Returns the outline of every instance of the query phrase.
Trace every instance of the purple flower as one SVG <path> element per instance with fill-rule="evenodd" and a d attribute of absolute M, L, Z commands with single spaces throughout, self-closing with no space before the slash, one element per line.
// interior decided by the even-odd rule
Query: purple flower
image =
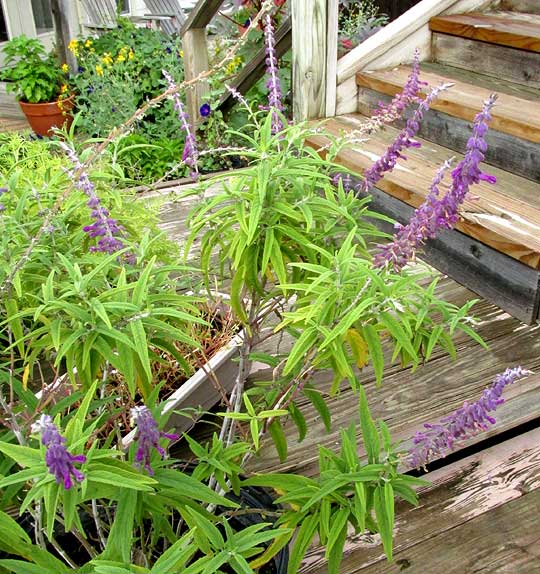
<path fill-rule="evenodd" d="M 46 464 L 50 474 L 54 475 L 57 483 L 62 484 L 67 491 L 72 487 L 72 476 L 77 482 L 81 482 L 84 478 L 84 474 L 74 467 L 74 463 L 84 463 L 87 458 L 83 455 L 73 455 L 66 449 L 65 444 L 66 439 L 61 436 L 50 415 L 42 415 L 38 421 L 31 426 L 32 432 L 41 434 L 41 442 L 47 448 L 45 459 Z"/>
<path fill-rule="evenodd" d="M 210 115 L 211 111 L 211 106 L 207 103 L 206 103 L 201 106 L 199 111 L 202 117 L 207 117 Z"/>
<path fill-rule="evenodd" d="M 178 94 L 177 87 L 171 75 L 166 70 L 162 70 L 162 72 L 168 82 L 169 90 L 172 90 L 173 106 L 177 113 L 181 127 L 185 134 L 185 143 L 182 157 L 182 161 L 192 169 L 192 176 L 195 177 L 198 175 L 198 165 L 197 167 L 198 157 L 197 142 L 193 131 L 189 123 L 189 120 L 183 104 Z"/>
<path fill-rule="evenodd" d="M 58 143 L 66 152 L 74 167 L 73 171 L 69 169 L 68 173 L 76 188 L 84 192 L 88 198 L 87 206 L 92 209 L 91 216 L 95 220 L 93 224 L 84 227 L 83 230 L 92 238 L 100 237 L 96 245 L 91 247 L 90 251 L 97 252 L 114 253 L 124 247 L 123 241 L 117 237 L 124 233 L 124 228 L 117 221 L 109 216 L 109 211 L 102 205 L 100 200 L 96 193 L 95 188 L 78 157 L 73 149 L 63 142 Z"/>
<path fill-rule="evenodd" d="M 0 189 L 0 196 L 6 193 L 8 193 L 8 189 L 9 188 L 3 187 L 1 188 Z M 4 211 L 5 210 L 5 206 L 4 204 L 0 202 L 0 212 Z"/>
<path fill-rule="evenodd" d="M 397 94 L 392 100 L 390 104 L 379 103 L 378 107 L 375 111 L 373 117 L 385 116 L 400 117 L 406 108 L 413 102 L 417 102 L 420 87 L 427 84 L 427 82 L 420 81 L 419 77 L 420 71 L 420 53 L 417 48 L 414 53 L 412 69 L 405 85 L 401 93 Z"/>
<path fill-rule="evenodd" d="M 495 424 L 495 419 L 488 414 L 496 409 L 504 400 L 502 394 L 505 387 L 526 376 L 531 373 L 521 367 L 516 367 L 496 376 L 491 387 L 485 389 L 480 399 L 472 404 L 465 402 L 462 407 L 436 424 L 424 423 L 424 431 L 418 431 L 413 438 L 413 447 L 409 450 L 407 462 L 412 469 L 424 466 L 432 459 L 444 456 L 449 451 L 453 450 L 455 443 L 466 439 L 488 429 L 490 424 Z"/>
<path fill-rule="evenodd" d="M 392 171 L 396 164 L 398 159 L 406 159 L 402 152 L 403 149 L 414 147 L 418 148 L 421 144 L 413 139 L 416 135 L 419 129 L 424 114 L 429 108 L 431 104 L 441 91 L 446 89 L 447 85 L 442 85 L 433 89 L 419 105 L 412 118 L 407 120 L 405 128 L 399 132 L 394 142 L 390 145 L 386 151 L 364 174 L 364 179 L 361 187 L 364 192 L 368 192 L 383 176 L 387 172 Z"/>
<path fill-rule="evenodd" d="M 268 91 L 268 103 L 269 107 L 272 111 L 273 116 L 272 123 L 272 133 L 275 134 L 283 129 L 283 125 L 277 111 L 283 111 L 281 86 L 278 74 L 278 70 L 277 59 L 275 49 L 275 40 L 273 23 L 270 15 L 266 15 L 265 20 L 264 34 L 265 36 L 266 62 L 268 79 L 267 83 Z"/>
<path fill-rule="evenodd" d="M 417 247 L 429 238 L 434 238 L 440 229 L 450 229 L 457 223 L 459 206 L 462 204 L 471 185 L 483 180 L 495 184 L 495 177 L 484 173 L 480 170 L 479 165 L 484 159 L 484 153 L 487 148 L 485 137 L 491 117 L 490 112 L 496 100 L 496 95 L 491 95 L 485 103 L 481 112 L 475 117 L 472 134 L 467 144 L 466 153 L 463 159 L 452 172 L 452 184 L 449 190 L 443 197 L 439 199 L 439 186 L 449 166 L 449 162 L 445 163 L 434 178 L 428 196 L 422 205 L 416 209 L 409 223 L 405 226 L 399 226 L 391 242 L 381 247 L 380 251 L 374 256 L 374 266 L 383 267 L 388 264 L 398 271 L 412 258 Z"/>
<path fill-rule="evenodd" d="M 151 412 L 145 405 L 131 408 L 131 415 L 137 428 L 136 436 L 137 448 L 135 457 L 135 461 L 138 466 L 144 466 L 150 475 L 154 474 L 151 464 L 151 450 L 155 448 L 162 457 L 165 455 L 165 450 L 159 444 L 160 438 L 165 438 L 172 441 L 176 440 L 180 437 L 175 434 L 170 434 L 159 431 L 158 425 Z"/>

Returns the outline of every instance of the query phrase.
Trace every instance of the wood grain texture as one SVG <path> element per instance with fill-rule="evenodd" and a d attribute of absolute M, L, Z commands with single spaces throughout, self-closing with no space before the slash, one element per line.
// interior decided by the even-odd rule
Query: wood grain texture
<path fill-rule="evenodd" d="M 503 309 L 525 323 L 532 324 L 539 319 L 540 289 L 540 272 L 533 269 L 503 254 L 456 230 L 448 230 L 438 234 L 436 238 L 428 241 L 417 255 L 425 261 L 464 286 Z M 414 211 L 412 207 L 384 192 L 375 188 L 371 192 L 370 208 L 403 224 L 409 221 Z M 388 233 L 393 233 L 392 225 L 379 221 L 376 225 Z"/>
<path fill-rule="evenodd" d="M 206 28 L 190 28 L 185 33 L 182 39 L 182 43 L 184 54 L 184 72 L 186 81 L 190 81 L 209 69 L 209 60 L 206 33 Z M 199 110 L 204 98 L 209 95 L 210 91 L 207 80 L 203 80 L 188 88 L 186 92 L 187 109 L 190 120 L 192 126 L 199 124 L 202 120 Z"/>
<path fill-rule="evenodd" d="M 492 519 L 492 512 L 508 504 L 513 513 L 516 507 L 512 501 L 516 501 L 519 508 L 525 503 L 527 513 L 538 509 L 540 502 L 540 429 L 535 429 L 426 475 L 432 486 L 420 491 L 421 504 L 415 508 L 403 503 L 398 503 L 394 544 L 395 566 L 387 565 L 376 536 L 351 536 L 347 541 L 340 573 L 345 574 L 391 572 L 400 572 L 399 566 L 409 565 L 406 571 L 421 574 L 449 571 L 463 573 L 485 571 L 465 567 L 462 561 L 479 559 L 481 555 L 491 553 L 506 545 L 511 557 L 512 551 L 509 542 L 521 538 L 523 529 L 513 518 L 499 535 L 504 536 L 510 534 L 509 539 L 497 538 L 489 545 L 478 538 L 486 532 L 480 531 L 473 533 L 472 540 L 478 543 L 474 552 L 467 544 L 460 546 L 466 540 L 461 533 L 471 533 L 471 527 Z M 321 549 L 312 549 L 307 555 L 301 570 L 302 574 L 324 574 L 326 566 Z M 437 568 L 428 569 L 434 559 L 431 541 L 437 540 L 442 551 L 436 552 Z M 507 510 L 498 510 L 507 516 Z M 529 492 L 534 492 L 534 497 L 530 498 Z M 534 553 L 528 559 L 539 555 Z M 529 566 L 535 562 L 525 562 Z"/>
<path fill-rule="evenodd" d="M 473 120 L 475 115 L 482 109 L 483 103 L 494 90 L 458 79 L 463 76 L 463 72 L 453 67 L 451 76 L 448 72 L 448 68 L 443 69 L 432 65 L 427 72 L 425 66 L 420 77 L 432 87 L 445 83 L 453 83 L 452 88 L 442 92 L 432 104 L 432 108 L 469 121 Z M 540 142 L 540 101 L 532 99 L 535 95 L 527 93 L 520 97 L 506 93 L 513 87 L 506 85 L 503 81 L 499 81 L 497 90 L 498 96 L 497 105 L 493 108 L 491 126 L 495 129 L 536 143 Z M 401 91 L 407 80 L 410 70 L 409 66 L 400 66 L 394 69 L 381 71 L 362 72 L 357 74 L 357 82 L 359 86 L 368 88 L 392 96 Z M 524 90 L 518 90 L 519 94 Z"/>
<path fill-rule="evenodd" d="M 456 67 L 493 76 L 508 81 L 540 89 L 540 53 L 526 51 L 499 45 L 486 43 L 445 34 L 433 33 L 432 38 L 432 56 L 434 61 Z"/>
<path fill-rule="evenodd" d="M 500 3 L 495 7 L 501 10 L 509 10 L 533 14 L 540 14 L 540 3 L 536 0 L 500 0 Z"/>
<path fill-rule="evenodd" d="M 540 183 L 540 144 L 527 141 L 505 133 L 490 128 L 487 134 L 486 139 L 488 147 L 485 153 L 486 163 L 534 181 Z M 465 148 L 472 129 L 472 123 L 436 110 L 428 110 L 424 115 L 418 134 L 422 138 L 461 153 Z M 360 88 L 358 92 L 358 112 L 365 116 L 370 117 L 381 101 L 387 104 L 391 101 L 391 97 L 366 88 Z M 407 109 L 402 119 L 393 124 L 400 129 L 404 127 L 406 120 L 413 115 L 414 109 Z"/>
<path fill-rule="evenodd" d="M 491 167 L 491 172 L 498 177 L 497 185 L 493 185 L 482 182 L 474 187 L 473 193 L 464 203 L 460 211 L 461 218 L 456 227 L 468 235 L 536 269 L 540 267 L 540 211 L 537 206 L 539 185 L 533 182 Z M 448 157 L 448 150 L 419 138 L 422 148 L 406 150 L 407 161 L 399 160 L 393 172 L 385 176 L 377 185 L 381 190 L 417 208 L 427 195 L 431 181 L 436 170 Z M 388 127 L 357 147 L 350 146 L 343 149 L 336 160 L 349 169 L 360 174 L 382 155 L 398 134 L 396 129 Z M 329 120 L 325 125 L 327 130 L 336 137 L 361 125 L 365 118 L 358 115 L 347 115 Z M 309 143 L 317 148 L 323 146 L 326 140 L 321 136 L 309 137 Z"/>
<path fill-rule="evenodd" d="M 431 31 L 444 33 L 490 43 L 536 52 L 540 52 L 540 17 L 533 14 L 523 14 L 512 12 L 502 12 L 498 13 L 475 13 L 441 16 L 432 18 L 429 23 Z"/>
<path fill-rule="evenodd" d="M 292 0 L 291 6 L 292 16 L 293 77 L 293 116 L 296 121 L 326 117 L 326 86 L 327 40 L 327 0 Z"/>

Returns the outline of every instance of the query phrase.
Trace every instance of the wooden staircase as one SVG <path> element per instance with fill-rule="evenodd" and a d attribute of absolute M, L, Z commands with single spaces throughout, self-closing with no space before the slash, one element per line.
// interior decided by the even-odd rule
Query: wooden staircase
<path fill-rule="evenodd" d="M 454 279 L 529 324 L 539 319 L 540 295 L 540 14 L 511 11 L 499 11 L 434 17 L 430 20 L 433 61 L 421 63 L 421 79 L 429 83 L 424 92 L 441 83 L 453 83 L 452 87 L 441 94 L 425 116 L 419 135 L 422 148 L 406 150 L 407 161 L 399 161 L 393 173 L 388 175 L 373 192 L 372 207 L 404 223 L 427 194 L 435 169 L 453 155 L 459 162 L 471 132 L 472 120 L 489 94 L 495 91 L 498 95 L 488 138 L 487 171 L 497 176 L 497 183 L 475 185 L 461 210 L 461 219 L 454 231 L 443 233 L 425 246 L 423 258 Z M 355 128 L 371 115 L 379 101 L 387 102 L 402 89 L 411 70 L 408 65 L 391 69 L 357 73 L 358 97 L 358 113 L 334 117 L 327 125 L 335 135 Z M 338 161 L 359 174 L 382 154 L 397 132 L 396 128 L 390 127 L 371 136 L 370 140 L 340 154 Z M 527 8 L 528 0 L 513 0 L 514 7 L 521 3 Z M 313 145 L 322 144 L 321 138 L 313 137 Z"/>

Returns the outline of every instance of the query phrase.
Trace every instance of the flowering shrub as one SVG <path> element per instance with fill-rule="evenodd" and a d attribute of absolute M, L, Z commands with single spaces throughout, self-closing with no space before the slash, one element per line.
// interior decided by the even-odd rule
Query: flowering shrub
<path fill-rule="evenodd" d="M 341 57 L 375 33 L 382 27 L 388 23 L 388 16 L 379 13 L 379 9 L 372 0 L 363 0 L 352 2 L 349 0 L 340 0 L 339 26 L 338 47 L 338 56 Z"/>

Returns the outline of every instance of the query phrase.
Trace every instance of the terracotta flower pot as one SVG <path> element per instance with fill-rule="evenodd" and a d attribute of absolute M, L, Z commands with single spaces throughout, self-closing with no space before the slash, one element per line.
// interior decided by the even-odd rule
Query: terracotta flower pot
<path fill-rule="evenodd" d="M 62 127 L 65 123 L 68 130 L 73 120 L 72 111 L 74 104 L 74 94 L 69 97 L 55 102 L 33 104 L 19 101 L 20 106 L 34 132 L 43 136 L 51 136 L 53 127 Z"/>

